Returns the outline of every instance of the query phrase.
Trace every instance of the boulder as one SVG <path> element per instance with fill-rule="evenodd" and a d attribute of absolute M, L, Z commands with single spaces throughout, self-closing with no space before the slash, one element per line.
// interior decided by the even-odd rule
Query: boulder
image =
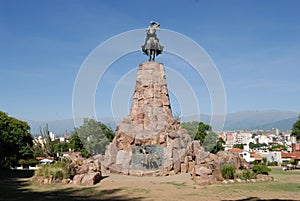
<path fill-rule="evenodd" d="M 77 174 L 79 175 L 75 175 L 73 178 L 72 183 L 76 185 L 80 185 L 81 183 L 81 181 L 84 176 L 84 174 Z"/>
<path fill-rule="evenodd" d="M 188 171 L 188 164 L 184 163 L 181 163 L 181 168 L 180 169 L 181 173 L 187 173 Z"/>
<path fill-rule="evenodd" d="M 87 185 L 93 185 L 97 183 L 101 180 L 102 173 L 101 172 L 101 160 L 103 160 L 103 156 L 99 155 L 86 159 L 84 159 L 81 164 L 76 164 L 74 168 L 77 169 L 76 174 L 73 178 L 72 183 L 75 184 L 80 185 L 78 184 Z"/>
<path fill-rule="evenodd" d="M 189 161 L 188 164 L 188 172 L 192 172 L 193 168 L 194 170 L 195 162 L 193 161 Z"/>
<path fill-rule="evenodd" d="M 181 165 L 179 153 L 177 149 L 174 149 L 173 152 L 173 162 L 174 166 L 173 166 L 175 174 L 179 173 L 180 171 Z"/>
<path fill-rule="evenodd" d="M 208 184 L 215 183 L 218 181 L 223 181 L 222 172 L 221 174 L 221 169 L 224 164 L 229 163 L 234 165 L 236 169 L 243 168 L 246 166 L 242 164 L 246 164 L 242 158 L 237 154 L 226 151 L 221 151 L 216 154 L 209 153 L 205 153 L 203 149 L 199 146 L 198 142 L 193 142 L 193 149 L 195 156 L 195 164 L 193 168 L 191 170 L 191 174 L 192 178 L 197 184 L 202 185 Z M 189 163 L 189 170 L 193 163 L 191 162 L 190 162 Z"/>
<path fill-rule="evenodd" d="M 81 180 L 80 184 L 85 185 L 93 185 L 99 182 L 100 182 L 101 178 L 102 177 L 100 172 L 92 172 L 84 174 Z"/>
<path fill-rule="evenodd" d="M 203 166 L 197 165 L 195 167 L 195 172 L 196 176 L 201 176 L 210 175 L 212 174 L 212 170 L 211 170 L 208 168 Z"/>
<path fill-rule="evenodd" d="M 236 153 L 234 153 L 227 151 L 219 151 L 216 156 L 215 161 L 216 164 L 221 165 L 228 163 L 233 164 L 237 170 L 238 169 L 241 168 L 242 162 L 243 159 Z"/>

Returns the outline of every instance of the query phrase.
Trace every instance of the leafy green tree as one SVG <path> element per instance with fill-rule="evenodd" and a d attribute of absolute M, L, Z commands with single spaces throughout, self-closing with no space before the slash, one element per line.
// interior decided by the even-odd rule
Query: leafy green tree
<path fill-rule="evenodd" d="M 203 142 L 202 141 L 202 146 L 203 146 L 205 151 L 209 151 L 210 152 L 214 149 L 217 144 L 218 136 L 217 134 L 211 131 L 208 131 L 206 135 Z"/>
<path fill-rule="evenodd" d="M 99 154 L 104 154 L 106 145 L 111 141 L 112 141 L 114 137 L 114 133 L 111 128 L 102 123 L 95 120 L 96 119 L 91 119 L 85 118 L 84 121 L 83 125 L 78 128 L 75 129 L 79 136 L 81 141 L 92 155 Z"/>
<path fill-rule="evenodd" d="M 200 122 L 194 121 L 190 122 L 182 122 L 181 124 L 182 128 L 186 129 L 188 133 L 191 137 L 193 139 L 195 139 L 196 134 L 197 134 L 199 123 Z"/>
<path fill-rule="evenodd" d="M 224 151 L 224 146 L 223 145 L 225 144 L 225 140 L 224 142 L 223 138 L 219 137 L 221 138 L 218 138 L 218 140 L 216 144 L 210 152 L 215 154 L 220 151 Z"/>
<path fill-rule="evenodd" d="M 54 153 L 59 153 L 69 151 L 70 145 L 68 142 L 58 142 L 54 144 Z"/>
<path fill-rule="evenodd" d="M 217 134 L 211 131 L 209 131 L 206 136 L 202 145 L 204 148 L 204 150 L 215 154 L 220 151 L 224 150 L 223 144 L 225 144 L 224 140 L 221 138 L 219 138 Z"/>
<path fill-rule="evenodd" d="M 234 143 L 233 148 L 237 148 L 242 149 L 244 148 L 244 144 L 235 144 Z"/>
<path fill-rule="evenodd" d="M 224 145 L 225 144 L 224 140 L 222 138 L 218 138 L 218 135 L 212 131 L 212 130 L 211 126 L 206 124 L 202 122 L 192 121 L 194 122 L 184 122 L 180 125 L 185 129 L 186 129 L 191 138 L 195 140 L 199 140 L 203 146 L 206 151 L 210 151 L 212 153 L 216 153 L 219 151 L 224 150 L 223 144 Z"/>
<path fill-rule="evenodd" d="M 33 157 L 31 151 L 27 149 L 27 145 L 32 146 L 33 142 L 32 143 L 33 138 L 29 131 L 30 131 L 30 126 L 25 122 L 9 116 L 5 113 L 0 111 L 0 167 L 10 167 L 14 166 L 18 164 L 18 160 L 23 159 L 29 159 Z"/>
<path fill-rule="evenodd" d="M 200 122 L 198 126 L 198 128 L 195 138 L 195 140 L 199 140 L 201 143 L 202 145 L 203 143 L 205 138 L 208 132 L 212 132 L 212 130 L 211 126 L 206 124 L 202 122 Z M 212 140 L 211 138 L 207 140 Z M 212 137 L 214 137 L 213 135 Z"/>
<path fill-rule="evenodd" d="M 268 151 L 274 151 L 279 148 L 280 149 L 281 149 L 285 151 L 287 150 L 287 147 L 284 145 L 274 145 L 268 149 L 270 150 Z"/>
<path fill-rule="evenodd" d="M 74 151 L 78 151 L 82 149 L 83 147 L 84 149 L 84 146 L 81 141 L 79 137 L 77 132 L 75 131 L 72 135 L 69 143 L 70 143 L 71 150 L 72 148 Z"/>
<path fill-rule="evenodd" d="M 85 158 L 86 156 L 86 158 L 90 156 L 89 152 L 86 150 L 78 135 L 79 134 L 75 131 L 72 135 L 69 143 L 69 147 L 74 151 L 76 152 L 80 152 L 82 153 Z"/>
<path fill-rule="evenodd" d="M 298 118 L 298 119 L 293 125 L 292 131 L 291 135 L 294 136 L 296 136 L 297 141 L 300 141 L 300 114 Z"/>
<path fill-rule="evenodd" d="M 250 149 L 259 148 L 266 146 L 267 146 L 264 142 L 263 144 L 250 142 L 249 145 L 249 147 Z"/>

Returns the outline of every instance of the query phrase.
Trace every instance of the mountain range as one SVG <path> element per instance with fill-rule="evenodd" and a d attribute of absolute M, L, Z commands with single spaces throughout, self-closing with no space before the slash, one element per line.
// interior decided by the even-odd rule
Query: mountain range
<path fill-rule="evenodd" d="M 295 122 L 297 121 L 299 113 L 295 112 L 288 111 L 274 110 L 260 110 L 254 111 L 243 111 L 232 113 L 227 113 L 225 123 L 224 130 L 252 130 L 256 129 L 267 130 L 274 128 L 277 128 L 282 131 L 286 130 L 290 130 Z M 31 133 L 35 135 L 40 133 L 40 127 L 44 127 L 48 124 L 49 130 L 59 135 L 63 135 L 67 131 L 68 134 L 71 134 L 74 130 L 74 124 L 73 119 L 67 119 L 51 121 L 38 121 L 26 120 L 22 119 L 30 125 L 31 129 Z M 115 122 L 112 118 L 101 118 L 100 121 L 111 126 L 113 130 L 119 122 Z M 201 120 L 205 123 L 209 124 L 211 117 L 212 116 L 203 114 L 201 116 Z M 196 121 L 199 119 L 195 116 L 191 116 L 183 119 L 185 121 Z"/>

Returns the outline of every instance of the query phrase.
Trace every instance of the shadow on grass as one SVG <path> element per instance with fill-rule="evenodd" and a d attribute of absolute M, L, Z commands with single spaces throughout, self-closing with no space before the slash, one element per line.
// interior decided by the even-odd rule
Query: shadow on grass
<path fill-rule="evenodd" d="M 52 184 L 48 185 L 32 183 L 30 179 L 33 173 L 28 172 L 24 172 L 24 170 L 0 170 L 0 200 L 13 200 L 17 201 L 32 200 L 51 201 L 55 201 L 64 200 L 64 201 L 71 200 L 77 201 L 78 200 L 90 200 L 99 201 L 103 200 L 122 201 L 129 200 L 127 201 L 143 200 L 143 197 L 129 197 L 124 193 L 120 193 L 123 189 L 118 188 L 114 189 L 104 190 L 99 189 L 99 186 L 85 187 L 74 187 L 70 185 L 66 186 L 62 184 Z M 101 182 L 99 185 L 101 186 Z"/>
<path fill-rule="evenodd" d="M 248 198 L 243 199 L 231 200 L 221 200 L 224 201 L 300 201 L 300 200 L 295 200 L 287 199 L 289 200 L 285 199 L 262 199 L 255 197 L 250 197 Z"/>

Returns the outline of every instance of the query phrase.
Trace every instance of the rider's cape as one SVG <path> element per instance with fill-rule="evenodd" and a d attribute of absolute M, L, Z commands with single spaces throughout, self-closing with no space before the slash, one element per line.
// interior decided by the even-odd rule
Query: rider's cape
<path fill-rule="evenodd" d="M 143 53 L 149 56 L 147 50 L 156 50 L 156 55 L 157 55 L 161 54 L 163 50 L 163 46 L 159 44 L 159 41 L 157 37 L 155 36 L 149 37 L 149 35 L 146 39 L 145 43 L 142 47 L 142 49 Z"/>

